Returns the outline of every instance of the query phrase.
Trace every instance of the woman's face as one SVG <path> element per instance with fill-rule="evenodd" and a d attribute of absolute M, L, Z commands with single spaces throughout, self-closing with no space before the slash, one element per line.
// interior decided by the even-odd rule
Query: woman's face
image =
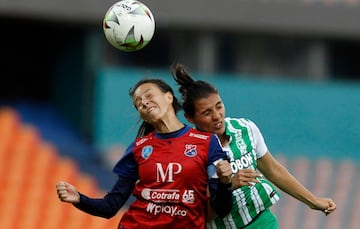
<path fill-rule="evenodd" d="M 213 133 L 219 136 L 221 136 L 225 131 L 224 116 L 225 118 L 225 108 L 220 96 L 216 93 L 208 95 L 210 96 L 195 101 L 194 105 L 195 109 L 195 113 L 193 117 L 189 117 L 186 113 L 185 116 L 188 121 L 194 124 L 199 130 Z"/>
<path fill-rule="evenodd" d="M 152 83 L 144 83 L 137 88 L 134 92 L 133 97 L 133 102 L 140 115 L 142 119 L 152 124 L 161 119 L 169 112 L 174 112 L 173 110 L 171 111 L 172 107 L 173 95 L 169 92 L 165 93 L 160 90 L 158 86 Z"/>

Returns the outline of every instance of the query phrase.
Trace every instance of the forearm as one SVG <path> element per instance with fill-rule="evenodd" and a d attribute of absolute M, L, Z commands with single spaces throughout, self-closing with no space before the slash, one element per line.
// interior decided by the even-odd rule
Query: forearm
<path fill-rule="evenodd" d="M 74 204 L 74 206 L 82 211 L 95 216 L 99 216 L 108 219 L 114 216 L 118 212 L 122 205 L 116 200 L 106 199 L 96 199 L 90 198 L 80 193 L 80 202 L 76 204 Z"/>
<path fill-rule="evenodd" d="M 118 180 L 110 192 L 106 194 L 103 198 L 90 198 L 85 195 L 80 193 L 80 202 L 73 205 L 77 208 L 87 213 L 95 216 L 99 216 L 105 218 L 110 218 L 114 216 L 125 203 L 127 201 L 131 194 L 134 186 L 134 182 L 129 181 L 128 179 L 119 177 Z"/>
<path fill-rule="evenodd" d="M 310 208 L 314 206 L 315 198 L 315 196 L 303 185 L 284 167 L 281 164 L 277 163 L 277 165 L 271 174 L 264 174 L 266 177 L 268 179 L 273 183 L 280 189 L 286 193 L 310 207 Z"/>

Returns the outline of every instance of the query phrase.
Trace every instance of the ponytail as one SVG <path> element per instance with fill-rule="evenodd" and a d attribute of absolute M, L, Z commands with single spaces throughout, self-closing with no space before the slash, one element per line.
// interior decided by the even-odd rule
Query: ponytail
<path fill-rule="evenodd" d="M 194 80 L 188 73 L 185 67 L 181 64 L 178 64 L 171 66 L 171 70 L 172 76 L 179 86 L 178 90 L 181 94 L 181 99 L 182 107 L 185 113 L 191 117 L 195 116 L 195 107 L 194 103 L 199 99 L 207 97 L 209 94 L 218 93 L 218 90 L 213 86 L 211 84 L 201 80 Z"/>

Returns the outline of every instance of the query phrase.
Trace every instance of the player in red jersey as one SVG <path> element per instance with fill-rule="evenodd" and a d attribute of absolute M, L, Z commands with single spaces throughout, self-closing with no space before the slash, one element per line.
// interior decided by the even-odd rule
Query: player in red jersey
<path fill-rule="evenodd" d="M 58 196 L 61 201 L 71 203 L 79 209 L 90 214 L 107 218 L 114 216 L 124 204 L 132 193 L 135 199 L 120 221 L 118 229 L 139 228 L 192 228 L 196 229 L 205 228 L 205 207 L 207 203 L 207 187 L 209 187 L 211 205 L 219 215 L 227 215 L 230 211 L 232 206 L 231 181 L 231 168 L 226 155 L 222 150 L 216 135 L 200 132 L 184 124 L 177 118 L 176 113 L 181 107 L 170 86 L 160 79 L 146 79 L 138 82 L 130 92 L 134 105 L 143 121 L 135 140 L 127 149 L 124 155 L 115 166 L 113 170 L 118 176 L 118 180 L 110 192 L 102 198 L 97 199 L 88 197 L 78 192 L 74 186 L 64 181 L 59 182 L 56 186 Z"/>

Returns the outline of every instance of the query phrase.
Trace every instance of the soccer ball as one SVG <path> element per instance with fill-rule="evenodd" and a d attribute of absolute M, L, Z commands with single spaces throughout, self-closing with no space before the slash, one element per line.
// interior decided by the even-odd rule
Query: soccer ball
<path fill-rule="evenodd" d="M 112 5 L 105 14 L 103 22 L 103 30 L 106 38 L 111 45 L 116 48 L 122 51 L 130 52 L 142 49 L 149 43 L 153 36 L 155 28 L 155 23 L 153 15 L 149 8 L 146 5 L 139 1 L 133 0 L 121 0 Z"/>

